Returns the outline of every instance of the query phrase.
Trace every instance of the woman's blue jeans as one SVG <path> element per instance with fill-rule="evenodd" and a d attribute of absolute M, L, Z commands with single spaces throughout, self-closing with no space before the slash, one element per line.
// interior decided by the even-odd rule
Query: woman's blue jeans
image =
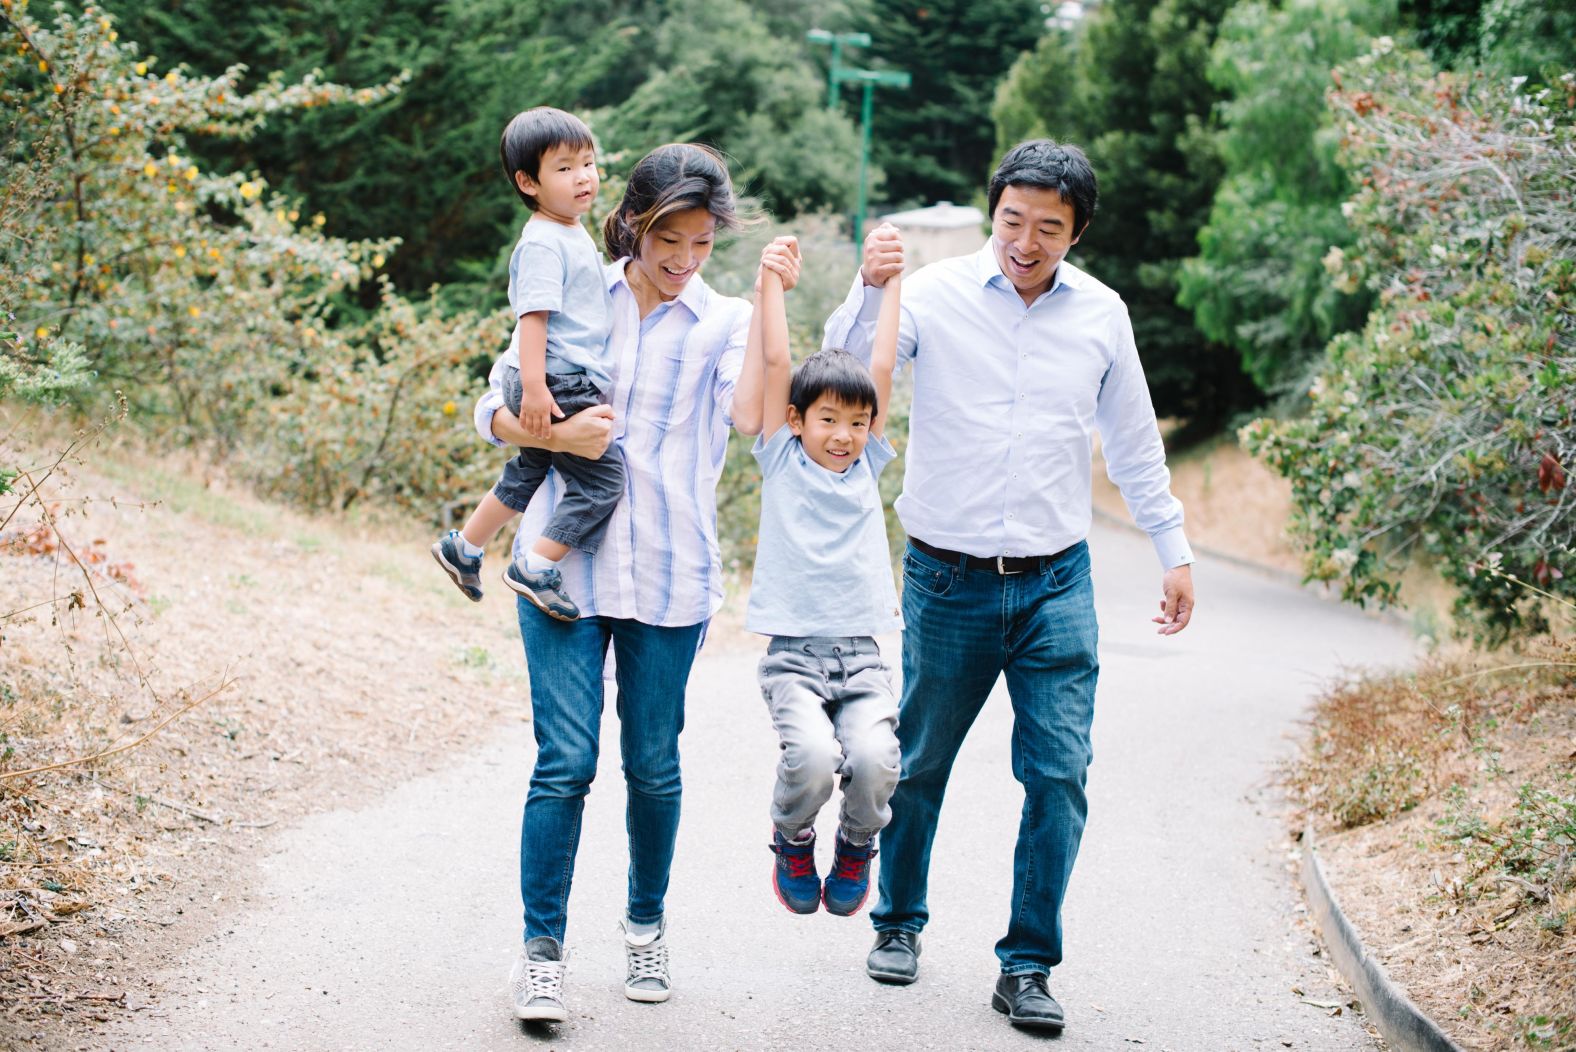
<path fill-rule="evenodd" d="M 871 914 L 875 928 L 919 932 L 928 920 L 927 877 L 937 820 L 954 758 L 999 675 L 1005 674 L 1014 716 L 1011 746 L 1012 771 L 1024 788 L 1007 933 L 995 946 L 1004 974 L 1046 973 L 1062 960 L 1061 907 L 1086 818 L 1085 778 L 1092 757 L 1090 735 L 1098 670 L 1096 621 L 1087 545 L 1080 543 L 1031 572 L 1002 576 L 987 568 L 955 568 L 909 546 L 904 557 L 903 691 L 898 728 L 903 760 L 901 780 L 891 801 L 892 821 L 882 833 L 878 904 Z M 976 857 L 960 861 L 972 879 L 991 879 Z"/>
<path fill-rule="evenodd" d="M 517 616 L 527 657 L 537 754 L 523 816 L 520 849 L 520 874 L 526 939 L 546 935 L 562 941 L 586 794 L 596 774 L 604 696 L 603 671 L 608 645 L 614 647 L 622 765 L 627 789 L 626 825 L 629 845 L 628 918 L 637 923 L 655 922 L 662 917 L 681 808 L 681 783 L 678 739 L 683 727 L 685 691 L 703 626 L 659 627 L 632 620 L 589 617 L 569 623 L 554 620 L 520 597 Z"/>

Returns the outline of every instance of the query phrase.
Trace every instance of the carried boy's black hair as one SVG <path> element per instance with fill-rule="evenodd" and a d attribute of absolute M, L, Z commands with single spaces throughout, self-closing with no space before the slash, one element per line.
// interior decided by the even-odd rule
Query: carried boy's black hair
<path fill-rule="evenodd" d="M 1002 158 L 988 185 L 988 215 L 993 218 L 1003 192 L 1009 186 L 1023 186 L 1055 190 L 1074 211 L 1074 236 L 1081 236 L 1096 211 L 1098 195 L 1096 176 L 1085 154 L 1075 145 L 1057 143 L 1049 138 L 1023 141 L 1011 148 Z"/>
<path fill-rule="evenodd" d="M 840 349 L 824 349 L 807 358 L 793 373 L 788 401 L 803 418 L 818 398 L 825 396 L 844 405 L 856 407 L 868 407 L 873 416 L 878 410 L 876 387 L 868 369 L 850 353 Z"/>
<path fill-rule="evenodd" d="M 564 146 L 574 149 L 594 149 L 595 144 L 591 131 L 578 117 L 553 107 L 541 106 L 517 114 L 506 127 L 501 135 L 500 152 L 503 168 L 510 184 L 520 196 L 528 208 L 534 211 L 540 206 L 538 200 L 519 188 L 515 174 L 523 172 L 534 181 L 539 181 L 542 155 L 556 147 Z"/>

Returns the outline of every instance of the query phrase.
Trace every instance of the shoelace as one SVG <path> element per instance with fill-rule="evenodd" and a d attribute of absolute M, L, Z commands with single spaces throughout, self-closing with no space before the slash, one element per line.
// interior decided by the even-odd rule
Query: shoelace
<path fill-rule="evenodd" d="M 644 979 L 654 979 L 660 981 L 665 987 L 668 983 L 668 951 L 663 937 L 645 946 L 632 946 L 626 940 L 626 950 L 628 965 L 626 985 L 632 985 Z"/>
<path fill-rule="evenodd" d="M 563 978 L 566 965 L 561 961 L 536 961 L 527 959 L 525 967 L 516 978 L 513 990 L 516 999 L 528 1001 L 540 997 L 561 1002 Z"/>
<path fill-rule="evenodd" d="M 840 879 L 849 880 L 859 880 L 863 879 L 871 861 L 871 857 L 861 857 L 838 854 L 834 856 L 835 876 Z"/>
<path fill-rule="evenodd" d="M 812 875 L 814 864 L 813 854 L 808 852 L 802 853 L 794 853 L 773 844 L 772 849 L 786 863 L 791 877 L 803 877 Z"/>

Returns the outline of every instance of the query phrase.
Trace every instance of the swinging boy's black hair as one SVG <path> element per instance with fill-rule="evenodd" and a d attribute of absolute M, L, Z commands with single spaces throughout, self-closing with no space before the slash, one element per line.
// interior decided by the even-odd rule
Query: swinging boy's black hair
<path fill-rule="evenodd" d="M 803 418 L 818 398 L 825 396 L 846 406 L 867 407 L 874 416 L 878 409 L 876 388 L 869 371 L 857 358 L 842 349 L 825 349 L 815 353 L 795 370 L 791 382 L 789 402 Z"/>

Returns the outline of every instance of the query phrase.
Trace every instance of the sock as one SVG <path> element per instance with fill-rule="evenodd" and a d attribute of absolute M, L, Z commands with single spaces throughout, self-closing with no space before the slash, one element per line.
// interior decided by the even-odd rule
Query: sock
<path fill-rule="evenodd" d="M 538 573 L 557 566 L 559 560 L 553 560 L 532 550 L 526 554 L 526 568 L 528 572 Z"/>
<path fill-rule="evenodd" d="M 637 946 L 649 945 L 661 932 L 661 921 L 638 923 L 626 919 L 625 927 L 627 941 L 631 944 Z"/>
<path fill-rule="evenodd" d="M 480 546 L 475 545 L 465 538 L 463 534 L 459 534 L 458 539 L 461 554 L 468 559 L 474 559 L 480 557 L 483 553 L 484 549 Z"/>
<path fill-rule="evenodd" d="M 802 831 L 796 836 L 790 839 L 789 842 L 796 845 L 802 845 L 809 842 L 814 837 L 814 829 L 810 828 Z"/>
<path fill-rule="evenodd" d="M 839 834 L 845 843 L 849 844 L 850 846 L 863 848 L 869 844 L 871 840 L 871 834 L 865 834 L 862 839 L 856 839 L 845 830 L 840 829 Z"/>

